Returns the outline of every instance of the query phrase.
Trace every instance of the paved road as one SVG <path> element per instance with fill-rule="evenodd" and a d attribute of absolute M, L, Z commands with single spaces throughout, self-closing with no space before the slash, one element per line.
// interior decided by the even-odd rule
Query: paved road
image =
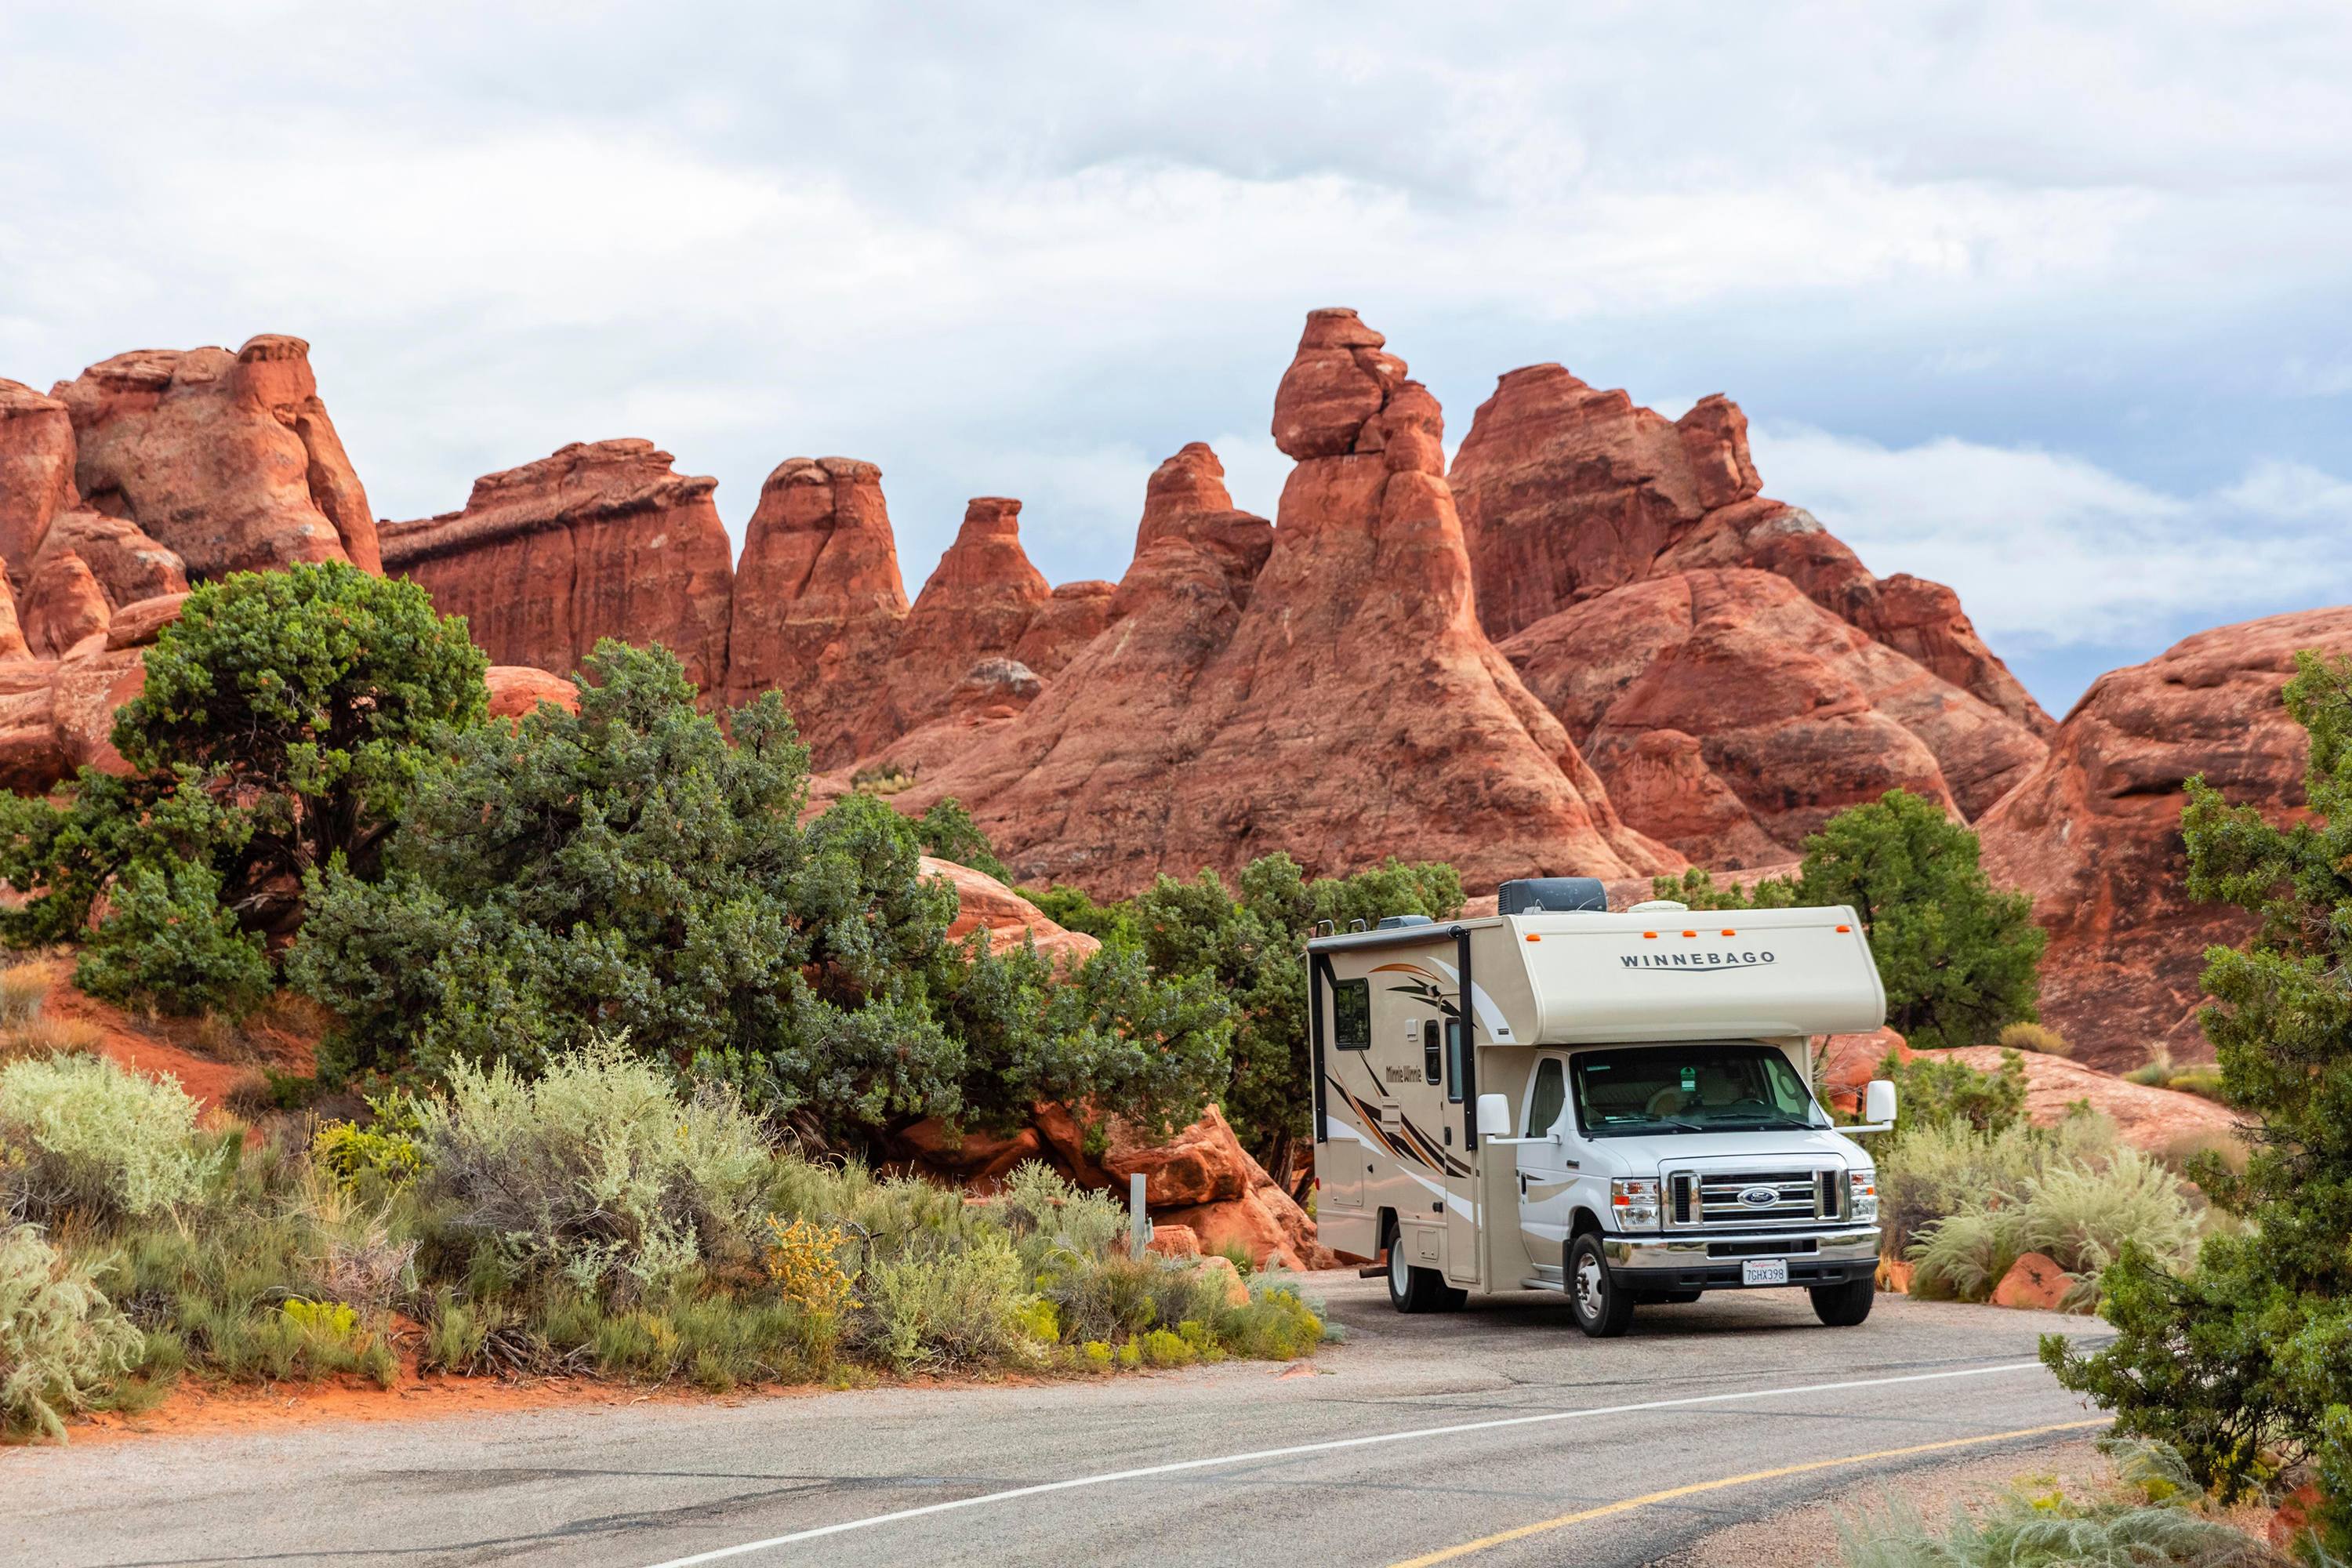
<path fill-rule="evenodd" d="M 1299 1376 L 1258 1363 L 1042 1386 L 874 1391 L 711 1405 L 597 1408 L 0 1453 L 0 1560 L 11 1563 L 655 1564 L 800 1534 L 803 1538 L 715 1559 L 736 1564 L 1399 1563 L 1489 1542 L 1440 1560 L 1489 1565 L 1644 1563 L 1725 1524 L 1758 1517 L 1883 1471 L 2065 1441 L 2087 1412 L 2030 1363 L 2041 1331 L 2100 1332 L 2095 1321 L 1887 1299 L 1860 1329 L 1821 1329 L 1800 1291 L 1733 1293 L 1643 1312 L 1627 1339 L 1592 1342 L 1572 1330 L 1557 1298 L 1477 1299 L 1459 1316 L 1396 1318 L 1374 1281 L 1320 1285 L 1349 1338 Z"/>

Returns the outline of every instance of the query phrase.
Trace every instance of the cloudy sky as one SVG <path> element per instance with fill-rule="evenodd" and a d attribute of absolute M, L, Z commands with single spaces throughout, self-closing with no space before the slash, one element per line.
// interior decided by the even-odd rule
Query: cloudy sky
<path fill-rule="evenodd" d="M 1720 389 L 1748 410 L 1768 492 L 1811 507 L 1879 570 L 1950 581 L 1987 636 L 2055 711 L 2103 668 L 2145 658 L 2192 628 L 2352 595 L 2352 7 L 2336 5 L 23 5 L 0 9 L 0 374 L 43 386 L 114 352 L 292 332 L 310 339 L 323 392 L 381 514 L 409 518 L 460 505 L 472 478 L 580 439 L 640 434 L 721 480 L 719 507 L 739 532 L 765 472 L 785 456 L 843 453 L 879 462 L 912 589 L 976 493 L 1019 494 L 1031 554 L 1053 580 L 1119 574 L 1150 467 L 1188 438 L 1216 445 L 1244 503 L 1270 513 L 1286 465 L 1265 438 L 1272 392 L 1308 307 L 1354 304 L 1444 400 L 1456 437 L 1500 371 L 1548 359 L 1672 412 Z"/>

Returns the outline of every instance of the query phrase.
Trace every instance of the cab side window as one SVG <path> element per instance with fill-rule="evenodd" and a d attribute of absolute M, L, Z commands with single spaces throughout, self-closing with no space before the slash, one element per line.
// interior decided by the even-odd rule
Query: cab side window
<path fill-rule="evenodd" d="M 1336 981 L 1333 985 L 1333 1034 L 1337 1048 L 1344 1050 L 1366 1050 L 1370 1046 L 1370 1006 L 1369 980 Z"/>
<path fill-rule="evenodd" d="M 1544 1058 L 1538 1065 L 1530 1097 L 1529 1117 L 1526 1135 L 1531 1137 L 1545 1137 L 1560 1120 L 1565 1104 L 1565 1080 L 1561 1063 L 1556 1058 Z"/>
<path fill-rule="evenodd" d="M 1462 1026 L 1458 1020 L 1449 1018 L 1444 1025 L 1447 1071 L 1447 1098 L 1450 1102 L 1460 1103 L 1465 1100 L 1465 1065 L 1464 1061 Z"/>

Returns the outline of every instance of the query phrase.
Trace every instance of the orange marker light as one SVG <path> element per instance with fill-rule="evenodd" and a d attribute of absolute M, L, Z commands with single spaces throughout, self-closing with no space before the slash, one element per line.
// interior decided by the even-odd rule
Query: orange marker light
<path fill-rule="evenodd" d="M 1656 940 L 1658 932 L 1654 931 L 1644 931 L 1643 934 L 1645 940 Z"/>
<path fill-rule="evenodd" d="M 1526 941 L 1531 943 L 1539 942 L 1541 939 L 1540 935 L 1536 933 L 1528 933 L 1526 937 Z"/>
<path fill-rule="evenodd" d="M 1840 924 L 1835 927 L 1836 931 L 1842 933 L 1850 932 L 1852 927 L 1846 924 Z"/>
<path fill-rule="evenodd" d="M 1722 931 L 1720 934 L 1726 937 L 1731 937 L 1737 934 L 1735 930 L 1727 928 Z"/>
<path fill-rule="evenodd" d="M 1693 930 L 1686 930 L 1682 934 L 1686 938 L 1694 938 L 1698 934 L 1696 931 Z"/>

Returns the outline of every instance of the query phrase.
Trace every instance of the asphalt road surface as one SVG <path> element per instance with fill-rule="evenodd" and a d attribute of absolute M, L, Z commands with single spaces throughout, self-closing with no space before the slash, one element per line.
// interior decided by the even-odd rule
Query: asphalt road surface
<path fill-rule="evenodd" d="M 1475 1298 L 1459 1315 L 1394 1316 L 1378 1282 L 1325 1277 L 1316 1285 L 1349 1333 L 1302 1374 L 1261 1363 L 1027 1386 L 877 1390 L 719 1404 L 598 1407 L 0 1452 L 0 1562 L 32 1564 L 622 1564 L 1306 1563 L 1643 1564 L 1710 1532 L 1900 1468 L 2016 1452 L 2081 1437 L 2091 1414 L 2032 1362 L 2041 1332 L 2103 1333 L 2096 1321 L 1883 1298 L 1864 1326 L 1822 1329 L 1799 1290 L 1715 1294 L 1689 1306 L 1644 1309 L 1626 1339 L 1587 1341 L 1555 1297 Z"/>

